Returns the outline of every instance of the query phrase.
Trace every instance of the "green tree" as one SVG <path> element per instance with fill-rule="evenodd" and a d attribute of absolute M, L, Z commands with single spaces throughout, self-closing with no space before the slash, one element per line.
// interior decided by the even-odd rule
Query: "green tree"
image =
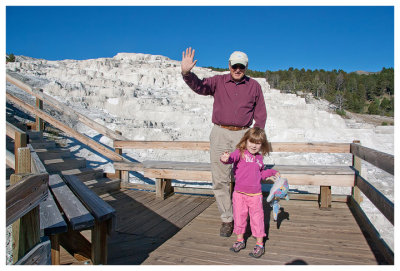
<path fill-rule="evenodd" d="M 11 53 L 11 55 L 10 53 L 7 57 L 6 55 L 6 63 L 11 62 L 15 62 L 15 55 Z"/>
<path fill-rule="evenodd" d="M 378 99 L 374 99 L 374 101 L 369 105 L 368 110 L 368 114 L 378 115 L 380 112 L 379 108 L 380 104 L 379 100 Z"/>

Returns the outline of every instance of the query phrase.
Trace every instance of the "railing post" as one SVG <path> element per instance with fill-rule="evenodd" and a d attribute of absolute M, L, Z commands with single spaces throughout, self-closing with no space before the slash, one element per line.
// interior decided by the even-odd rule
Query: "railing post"
<path fill-rule="evenodd" d="M 24 132 L 17 132 L 19 131 L 15 132 L 14 146 L 15 160 L 15 173 L 27 173 L 26 171 L 24 172 L 19 172 L 19 163 L 18 152 L 19 148 L 22 148 L 27 146 L 27 134 Z M 29 172 L 30 174 L 30 171 Z"/>
<path fill-rule="evenodd" d="M 43 131 L 44 129 L 44 121 L 40 118 L 36 116 L 36 131 Z M 36 98 L 36 107 L 41 110 L 43 109 L 43 101 L 38 98 Z M 40 92 L 43 92 L 43 89 L 39 89 Z"/>
<path fill-rule="evenodd" d="M 362 163 L 362 159 L 353 154 L 353 161 L 352 165 L 355 170 L 357 170 L 359 175 L 361 175 Z M 355 201 L 359 204 L 363 201 L 363 198 L 362 198 L 360 189 L 355 185 L 352 189 L 352 195 Z M 362 143 L 358 140 L 354 140 L 353 143 L 356 144 L 360 144 Z M 355 175 L 355 183 L 356 181 L 357 175 Z"/>
<path fill-rule="evenodd" d="M 110 173 L 108 173 L 106 174 L 108 178 L 111 178 L 122 179 L 121 171 L 116 169 L 114 174 Z M 117 155 L 122 155 L 122 148 L 115 148 L 115 153 L 119 154 Z M 120 135 L 122 135 L 122 132 L 115 130 L 116 133 Z"/>
<path fill-rule="evenodd" d="M 39 218 L 40 214 L 39 209 L 39 205 L 15 222 L 13 224 L 13 262 L 16 262 L 38 243 L 40 242 L 40 222 Z M 23 148 L 18 148 L 16 154 L 18 154 L 18 166 L 16 169 L 17 174 L 13 174 L 10 178 L 10 186 L 20 181 L 22 178 L 31 173 L 31 159 L 30 150 L 27 146 Z"/>

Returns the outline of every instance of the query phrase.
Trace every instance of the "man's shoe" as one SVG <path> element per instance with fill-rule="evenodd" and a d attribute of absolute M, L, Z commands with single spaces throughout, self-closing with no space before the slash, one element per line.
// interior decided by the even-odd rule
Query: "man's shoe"
<path fill-rule="evenodd" d="M 223 222 L 220 230 L 220 236 L 223 237 L 230 237 L 232 235 L 233 227 L 233 222 Z"/>

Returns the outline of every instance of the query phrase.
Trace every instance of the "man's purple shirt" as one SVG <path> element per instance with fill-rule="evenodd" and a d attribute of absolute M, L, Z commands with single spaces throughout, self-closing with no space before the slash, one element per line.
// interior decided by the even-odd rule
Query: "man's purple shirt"
<path fill-rule="evenodd" d="M 220 125 L 227 125 L 245 127 L 250 127 L 255 119 L 254 126 L 264 129 L 266 121 L 267 115 L 264 98 L 260 84 L 253 79 L 246 76 L 239 82 L 237 83 L 233 80 L 230 74 L 218 75 L 200 80 L 194 73 L 190 72 L 189 74 L 183 76 L 183 79 L 190 88 L 195 92 L 201 95 L 212 95 L 214 99 L 212 118 L 212 123 Z"/>

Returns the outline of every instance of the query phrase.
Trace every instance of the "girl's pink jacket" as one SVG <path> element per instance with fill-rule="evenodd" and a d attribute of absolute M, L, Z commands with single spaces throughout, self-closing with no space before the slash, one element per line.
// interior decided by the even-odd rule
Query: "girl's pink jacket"
<path fill-rule="evenodd" d="M 242 156 L 239 149 L 237 149 L 231 153 L 228 160 L 225 164 L 230 164 L 234 163 L 233 169 L 235 178 L 235 186 L 234 190 L 239 192 L 248 193 L 261 193 L 261 180 L 268 178 L 266 177 L 274 176 L 278 171 L 272 169 L 268 169 L 264 170 L 263 158 L 261 154 L 257 154 L 253 155 L 245 149 Z"/>

